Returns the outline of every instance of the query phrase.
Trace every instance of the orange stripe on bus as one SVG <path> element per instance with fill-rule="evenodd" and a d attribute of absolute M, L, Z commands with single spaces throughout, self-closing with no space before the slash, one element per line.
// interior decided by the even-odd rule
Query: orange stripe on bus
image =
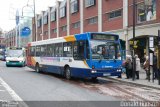
<path fill-rule="evenodd" d="M 68 42 L 72 41 L 76 41 L 76 39 L 74 35 L 69 35 L 71 36 L 67 36 L 63 38 Z"/>
<path fill-rule="evenodd" d="M 31 62 L 32 66 L 35 66 L 36 64 L 36 62 L 34 58 L 32 56 L 31 58 Z"/>
<path fill-rule="evenodd" d="M 83 61 L 87 68 L 89 68 L 89 66 L 86 61 L 85 59 L 84 61 Z"/>

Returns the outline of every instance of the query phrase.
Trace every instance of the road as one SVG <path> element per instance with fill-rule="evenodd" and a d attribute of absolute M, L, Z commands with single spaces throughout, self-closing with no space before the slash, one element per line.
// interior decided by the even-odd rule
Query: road
<path fill-rule="evenodd" d="M 160 101 L 160 91 L 158 90 L 144 87 L 140 87 L 128 84 L 112 81 L 108 79 L 104 79 L 100 78 L 98 82 L 94 83 L 88 80 L 78 79 L 74 79 L 70 81 L 67 80 L 60 76 L 52 74 L 46 73 L 37 73 L 33 70 L 27 67 L 7 67 L 5 66 L 5 62 L 0 62 L 0 80 L 1 78 L 0 87 L 0 101 L 3 100 L 8 100 L 29 101 L 123 101 L 121 100 L 130 101 Z M 10 92 L 5 90 L 6 86 L 3 86 L 3 82 L 4 82 L 10 87 L 13 92 Z M 13 93 L 17 95 L 17 97 L 14 96 Z M 14 99 L 17 98 L 18 96 L 18 99 Z"/>

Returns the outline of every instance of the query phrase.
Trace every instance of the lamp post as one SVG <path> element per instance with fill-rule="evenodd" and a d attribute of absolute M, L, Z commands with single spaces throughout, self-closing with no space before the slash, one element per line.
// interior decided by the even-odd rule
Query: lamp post
<path fill-rule="evenodd" d="M 136 60 L 134 56 L 135 56 L 135 48 L 134 50 L 135 44 L 135 22 L 136 10 L 135 12 L 136 6 L 136 2 L 137 1 L 133 0 L 133 52 L 132 57 L 133 61 L 133 65 L 132 78 L 133 82 L 135 79 L 135 69 L 136 71 L 135 66 L 136 68 L 135 64 Z"/>

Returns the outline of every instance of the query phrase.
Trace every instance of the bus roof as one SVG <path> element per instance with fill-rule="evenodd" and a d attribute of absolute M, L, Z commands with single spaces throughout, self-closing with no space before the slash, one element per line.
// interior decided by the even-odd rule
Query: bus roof
<path fill-rule="evenodd" d="M 34 46 L 39 45 L 43 45 L 55 43 L 64 42 L 76 41 L 81 40 L 85 40 L 89 39 L 89 35 L 93 33 L 96 34 L 94 33 L 103 34 L 107 34 L 115 36 L 119 36 L 116 34 L 115 34 L 107 32 L 87 32 L 85 33 L 72 35 L 61 37 L 55 38 L 44 40 L 32 42 L 31 41 L 28 45 Z"/>

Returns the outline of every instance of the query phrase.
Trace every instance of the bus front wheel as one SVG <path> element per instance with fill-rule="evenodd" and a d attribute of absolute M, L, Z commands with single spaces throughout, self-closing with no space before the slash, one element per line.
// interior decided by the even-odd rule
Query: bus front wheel
<path fill-rule="evenodd" d="M 90 79 L 94 82 L 97 82 L 98 81 L 97 77 L 93 77 Z"/>
<path fill-rule="evenodd" d="M 70 80 L 71 78 L 71 72 L 69 67 L 66 67 L 65 71 L 65 75 L 66 79 Z"/>

